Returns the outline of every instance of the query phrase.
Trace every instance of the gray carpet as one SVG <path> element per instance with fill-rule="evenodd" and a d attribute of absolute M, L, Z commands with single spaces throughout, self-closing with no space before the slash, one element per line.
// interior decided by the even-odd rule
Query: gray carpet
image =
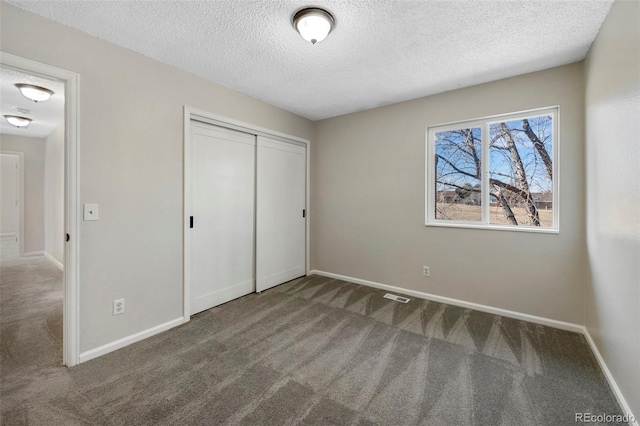
<path fill-rule="evenodd" d="M 61 368 L 61 286 L 59 273 L 44 258 L 3 261 L 1 292 L 1 412 L 3 425 L 98 425 L 192 425 L 244 424 L 254 425 L 574 425 L 574 412 L 622 414 L 584 338 L 577 334 L 466 309 L 417 299 L 404 304 L 385 299 L 383 291 L 318 276 L 303 277 L 265 292 L 247 296 L 194 316 L 192 322 L 71 369 Z"/>

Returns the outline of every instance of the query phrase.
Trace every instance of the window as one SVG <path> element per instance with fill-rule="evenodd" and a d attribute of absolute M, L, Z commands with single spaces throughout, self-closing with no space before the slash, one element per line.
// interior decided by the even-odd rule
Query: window
<path fill-rule="evenodd" d="M 557 128 L 558 108 L 536 110 L 430 127 L 427 132 L 426 191 L 426 224 L 432 226 L 479 227 L 483 228 L 551 232 L 558 232 L 557 155 L 558 151 Z"/>

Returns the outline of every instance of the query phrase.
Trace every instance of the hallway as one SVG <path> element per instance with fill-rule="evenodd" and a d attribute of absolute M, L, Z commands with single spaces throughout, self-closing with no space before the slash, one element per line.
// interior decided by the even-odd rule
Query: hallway
<path fill-rule="evenodd" d="M 7 258 L 5 249 L 11 249 L 3 238 L 0 280 L 0 328 L 1 344 L 0 361 L 2 373 L 1 383 L 3 423 L 12 424 L 12 419 L 5 416 L 9 409 L 15 414 L 20 412 L 26 401 L 43 393 L 54 394 L 67 379 L 66 368 L 62 367 L 63 297 L 63 273 L 43 256 Z M 44 382 L 51 386 L 43 386 Z"/>

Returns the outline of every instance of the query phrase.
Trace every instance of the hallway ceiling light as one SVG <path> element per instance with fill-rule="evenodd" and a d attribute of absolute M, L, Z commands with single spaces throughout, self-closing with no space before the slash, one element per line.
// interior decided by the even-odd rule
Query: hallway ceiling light
<path fill-rule="evenodd" d="M 16 127 L 23 128 L 25 128 L 29 126 L 29 124 L 33 121 L 30 118 L 13 115 L 4 115 L 5 119 L 11 124 Z"/>
<path fill-rule="evenodd" d="M 36 102 L 40 102 L 48 100 L 54 92 L 46 88 L 40 86 L 20 83 L 15 85 L 21 92 L 24 96 Z"/>
<path fill-rule="evenodd" d="M 313 44 L 324 40 L 333 28 L 335 21 L 332 15 L 326 10 L 318 8 L 306 8 L 297 12 L 293 18 L 293 25 L 303 38 Z"/>

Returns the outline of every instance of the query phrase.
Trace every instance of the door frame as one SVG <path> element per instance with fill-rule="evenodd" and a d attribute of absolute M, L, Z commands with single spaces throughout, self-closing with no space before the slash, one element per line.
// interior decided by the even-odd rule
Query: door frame
<path fill-rule="evenodd" d="M 5 155 L 18 156 L 18 169 L 19 169 L 17 186 L 18 198 L 18 236 L 17 234 L 19 244 L 18 253 L 20 257 L 24 257 L 24 220 L 23 216 L 24 206 L 24 153 L 18 151 L 0 150 L 0 154 Z"/>
<path fill-rule="evenodd" d="M 191 203 L 190 167 L 191 127 L 191 120 L 197 121 L 229 129 L 240 131 L 258 136 L 263 136 L 303 146 L 306 148 L 306 163 L 305 202 L 306 206 L 305 239 L 305 270 L 308 275 L 310 271 L 310 177 L 310 140 L 276 131 L 249 123 L 184 105 L 183 162 L 183 315 L 185 324 L 190 320 L 190 305 L 191 299 L 190 284 L 191 280 L 190 261 L 190 234 L 189 207 Z"/>
<path fill-rule="evenodd" d="M 0 66 L 34 75 L 65 82 L 65 192 L 64 199 L 65 213 L 65 231 L 69 238 L 65 243 L 63 280 L 64 284 L 63 311 L 63 364 L 69 367 L 79 364 L 79 242 L 80 232 L 78 219 L 80 215 L 79 192 L 80 185 L 79 172 L 79 88 L 80 78 L 79 74 L 4 52 L 0 52 Z"/>

